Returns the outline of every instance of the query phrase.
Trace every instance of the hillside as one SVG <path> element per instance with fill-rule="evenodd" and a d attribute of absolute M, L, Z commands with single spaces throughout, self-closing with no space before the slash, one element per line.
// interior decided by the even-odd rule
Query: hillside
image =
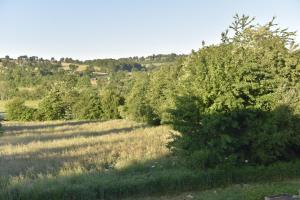
<path fill-rule="evenodd" d="M 201 49 L 191 51 L 190 55 L 160 54 L 146 57 L 110 58 L 81 61 L 68 58 L 46 60 L 35 56 L 21 56 L 14 60 L 7 56 L 1 60 L 0 76 L 0 200 L 38 200 L 42 199 L 69 200 L 96 200 L 135 199 L 200 199 L 259 200 L 266 196 L 283 193 L 296 194 L 300 186 L 300 62 L 299 47 L 295 41 L 296 32 L 278 26 L 274 18 L 266 24 L 256 23 L 256 19 L 246 15 L 235 14 L 232 23 L 225 32 L 221 33 L 221 43 L 206 45 L 203 40 Z"/>
<path fill-rule="evenodd" d="M 115 120 L 106 122 L 80 121 L 59 122 L 25 123 L 8 122 L 4 123 L 5 132 L 0 141 L 0 185 L 7 185 L 0 189 L 0 199 L 6 199 L 10 197 L 14 199 L 11 195 L 19 195 L 26 199 L 34 199 L 31 193 L 33 190 L 37 198 L 42 198 L 45 191 L 52 190 L 54 196 L 67 195 L 61 193 L 60 189 L 53 182 L 55 179 L 65 186 L 78 187 L 78 193 L 69 195 L 75 195 L 76 199 L 80 197 L 79 193 L 83 192 L 83 188 L 87 187 L 94 182 L 101 184 L 109 183 L 118 185 L 116 178 L 120 172 L 128 182 L 134 184 L 131 176 L 139 179 L 143 182 L 149 172 L 156 171 L 160 164 L 159 160 L 163 157 L 167 156 L 168 152 L 165 144 L 169 135 L 169 128 L 165 126 L 148 128 L 141 124 L 133 122 L 121 120 Z M 12 191 L 13 188 L 19 188 L 20 195 Z M 75 185 L 72 186 L 66 183 L 70 181 Z M 90 179 L 94 174 L 98 174 L 94 179 Z M 90 190 L 90 194 L 81 194 L 84 195 L 95 195 Z M 126 192 L 126 187 L 122 189 Z M 6 196 L 9 190 L 10 194 Z"/>

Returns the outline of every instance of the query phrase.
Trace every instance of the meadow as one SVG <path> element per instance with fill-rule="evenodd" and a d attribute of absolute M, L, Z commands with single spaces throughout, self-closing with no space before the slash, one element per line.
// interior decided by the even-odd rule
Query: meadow
<path fill-rule="evenodd" d="M 140 123 L 124 120 L 112 120 L 107 122 L 91 121 L 63 121 L 41 122 L 4 122 L 5 131 L 1 137 L 0 144 L 0 199 L 121 199 L 125 198 L 134 199 L 188 199 L 192 196 L 196 199 L 259 199 L 266 195 L 278 192 L 288 192 L 296 194 L 300 185 L 300 162 L 283 163 L 267 167 L 250 167 L 242 169 L 224 171 L 220 170 L 196 171 L 182 167 L 172 155 L 166 145 L 173 131 L 167 125 L 153 127 Z M 197 192 L 183 193 L 189 191 L 199 191 Z M 220 189 L 207 190 L 214 188 Z"/>
<path fill-rule="evenodd" d="M 33 108 L 37 108 L 38 106 L 39 100 L 26 100 L 25 103 L 26 106 Z M 5 113 L 6 111 L 6 104 L 10 101 L 8 100 L 0 100 L 0 113 Z"/>
<path fill-rule="evenodd" d="M 10 99 L 8 106 L 4 107 L 5 101 L 0 101 L 0 112 L 5 112 L 4 118 L 9 121 L 1 121 L 0 138 L 0 200 L 11 200 L 70 199 L 74 200 L 113 199 L 157 199 L 168 200 L 172 199 L 233 200 L 260 200 L 266 196 L 284 193 L 297 194 L 300 187 L 300 94 L 299 86 L 300 68 L 300 50 L 294 42 L 295 33 L 281 28 L 272 20 L 265 25 L 254 24 L 254 18 L 236 14 L 233 22 L 229 27 L 229 33 L 222 33 L 221 44 L 206 46 L 204 41 L 199 50 L 185 56 L 175 54 L 117 59 L 99 59 L 76 62 L 70 58 L 60 62 L 43 61 L 21 57 L 22 63 L 13 59 L 3 59 L 0 77 L 0 92 L 2 100 Z"/>
<path fill-rule="evenodd" d="M 102 174 L 100 176 L 108 176 L 111 172 L 125 169 L 132 165 L 143 164 L 144 170 L 151 170 L 156 167 L 156 162 L 146 163 L 151 160 L 155 160 L 168 154 L 168 150 L 165 146 L 169 133 L 169 128 L 165 126 L 150 128 L 145 128 L 143 124 L 122 120 L 112 120 L 114 121 L 102 122 L 85 121 L 75 122 L 34 122 L 24 123 L 8 122 L 4 123 L 5 133 L 1 136 L 0 145 L 0 172 L 2 187 L 9 174 L 9 184 L 7 188 L 18 185 L 22 188 L 29 186 L 28 183 L 34 184 L 37 181 L 50 181 L 57 177 L 64 178 L 74 176 L 83 175 L 87 176 L 92 173 Z M 10 195 L 15 195 L 13 191 Z M 2 191 L 2 195 L 6 192 Z M 9 196 L 14 199 L 15 197 Z"/>

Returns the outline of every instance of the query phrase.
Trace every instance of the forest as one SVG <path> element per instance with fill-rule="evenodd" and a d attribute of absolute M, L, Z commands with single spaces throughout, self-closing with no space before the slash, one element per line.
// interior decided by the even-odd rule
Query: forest
<path fill-rule="evenodd" d="M 0 171 L 0 199 L 107 199 L 138 198 L 147 195 L 169 195 L 174 192 L 205 191 L 199 194 L 192 194 L 199 199 L 260 199 L 277 191 L 296 193 L 300 186 L 300 50 L 295 40 L 296 32 L 278 26 L 275 18 L 265 24 L 258 24 L 254 18 L 244 15 L 235 15 L 232 23 L 220 36 L 220 43 L 208 45 L 203 41 L 202 46 L 188 54 L 161 54 L 144 57 L 134 57 L 115 59 L 100 59 L 80 61 L 67 58 L 46 60 L 41 58 L 24 56 L 14 59 L 7 57 L 0 59 L 0 109 L 3 126 L 0 135 L 0 162 L 3 167 Z M 234 187 L 219 191 L 220 197 L 214 196 L 214 188 Z M 39 160 L 26 160 L 26 151 L 31 158 L 37 156 Z M 88 145 L 77 151 L 71 148 L 82 146 Z M 46 151 L 42 146 L 42 142 L 48 145 Z M 280 181 L 270 185 L 265 182 Z M 226 190 L 233 196 L 227 197 Z M 241 188 L 236 188 L 235 184 L 240 184 Z M 177 199 L 173 196 L 164 199 Z M 66 157 L 53 159 L 64 155 Z"/>

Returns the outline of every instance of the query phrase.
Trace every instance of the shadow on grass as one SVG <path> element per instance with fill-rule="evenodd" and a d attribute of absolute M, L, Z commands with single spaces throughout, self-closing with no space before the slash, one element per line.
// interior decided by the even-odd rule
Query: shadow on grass
<path fill-rule="evenodd" d="M 18 181 L 9 182 L 7 178 L 2 177 L 0 191 L 0 199 L 28 199 L 32 200 L 37 199 L 79 199 L 83 200 L 104 199 L 121 199 L 127 197 L 138 196 L 159 195 L 194 190 L 203 190 L 235 184 L 241 184 L 259 182 L 264 182 L 279 181 L 292 178 L 300 177 L 300 159 L 293 162 L 282 162 L 267 166 L 251 166 L 245 162 L 240 168 L 212 169 L 203 171 L 186 168 L 178 164 L 176 158 L 168 156 L 144 162 L 131 162 L 128 166 L 121 169 L 115 169 L 113 163 L 103 163 L 105 168 L 101 171 L 89 169 L 77 172 L 60 174 L 56 176 L 44 176 L 33 179 L 29 179 L 25 178 Z M 217 127 L 216 132 L 219 132 L 219 122 L 224 125 L 228 126 L 229 133 L 242 135 L 244 126 L 249 126 L 252 124 L 240 117 L 242 115 L 234 115 L 236 119 L 241 121 L 240 125 L 245 125 L 241 128 L 236 128 L 232 130 L 231 123 L 223 120 L 218 120 L 215 127 Z M 290 112 L 282 112 L 283 114 L 274 115 L 269 113 L 258 113 L 272 117 L 265 119 L 270 120 L 276 118 L 283 117 L 288 120 Z M 190 126 L 197 130 L 197 126 L 195 126 L 200 118 L 188 118 L 181 121 L 189 123 L 181 126 Z M 109 130 L 97 134 L 107 134 L 118 133 L 118 130 Z M 223 119 L 223 116 L 210 116 L 214 118 L 206 118 L 208 119 Z M 266 135 L 273 138 L 273 132 L 271 131 Z M 195 106 L 189 106 L 192 112 L 195 110 Z M 42 159 L 37 162 L 46 163 L 45 159 Z M 83 133 L 89 136 L 93 136 L 93 133 Z M 264 120 L 256 119 L 263 125 Z M 73 157 L 63 157 L 67 161 Z M 250 114 L 247 112 L 242 112 L 239 114 Z M 177 113 L 182 116 L 182 111 Z M 285 129 L 286 125 L 279 128 Z M 86 157 L 92 156 L 86 153 Z M 291 119 L 296 120 L 293 115 Z M 59 152 L 62 149 L 55 149 Z M 254 117 L 249 119 L 255 119 L 256 115 Z M 63 139 L 59 136 L 57 139 Z M 182 107 L 186 110 L 188 108 Z M 298 152 L 298 145 L 296 150 Z M 84 134 L 78 133 L 80 135 Z"/>
<path fill-rule="evenodd" d="M 70 151 L 72 152 L 76 152 L 81 149 L 86 148 L 94 148 L 98 146 L 104 145 L 108 143 L 111 145 L 116 145 L 123 140 L 117 140 L 107 142 L 101 141 L 97 141 L 97 143 L 75 144 L 69 146 L 50 148 L 39 149 L 33 152 L 19 153 L 11 155 L 2 155 L 0 158 L 1 167 L 0 172 L 0 176 L 4 176 L 8 174 L 11 176 L 18 176 L 30 173 L 32 175 L 37 174 L 41 175 L 54 174 L 54 175 L 59 173 L 60 169 L 68 164 L 72 167 L 74 164 L 74 162 L 79 163 L 86 169 L 91 170 L 93 166 L 90 164 L 84 161 L 96 155 L 100 156 L 105 153 L 111 153 L 109 152 L 95 152 L 85 153 L 84 156 L 80 154 L 72 155 L 66 155 L 66 152 Z M 112 163 L 103 163 L 103 165 L 109 165 Z M 43 156 L 47 154 L 49 156 Z"/>
<path fill-rule="evenodd" d="M 84 131 L 74 132 L 76 131 L 76 127 L 68 129 L 64 131 L 74 131 L 71 133 L 67 134 L 60 130 L 57 132 L 62 132 L 58 134 L 52 134 L 50 133 L 46 135 L 40 135 L 45 133 L 46 132 L 41 132 L 41 134 L 33 135 L 26 136 L 21 138 L 17 138 L 17 137 L 10 140 L 6 141 L 7 144 L 14 145 L 25 145 L 34 142 L 45 142 L 58 140 L 75 138 L 78 137 L 82 137 L 86 138 L 91 137 L 95 137 L 108 135 L 124 133 L 128 133 L 137 129 L 148 127 L 144 125 L 138 125 L 136 126 L 132 126 L 128 127 L 111 129 L 102 131 Z M 3 146 L 3 141 L 2 144 Z"/>
<path fill-rule="evenodd" d="M 10 187 L 3 187 L 1 193 L 5 199 L 104 199 L 121 199 L 127 197 L 170 194 L 193 190 L 202 190 L 226 186 L 233 184 L 242 184 L 246 183 L 278 181 L 296 177 L 300 177 L 300 161 L 285 163 L 279 163 L 275 165 L 267 166 L 245 166 L 241 168 L 220 170 L 215 169 L 204 171 L 198 171 L 178 166 L 175 159 L 171 157 L 164 157 L 162 158 L 142 163 L 133 163 L 126 168 L 118 170 L 113 168 L 103 172 L 92 172 L 86 173 L 61 175 L 54 178 L 40 178 L 33 180 L 23 180 L 16 184 L 6 184 Z M 2 178 L 2 185 L 5 185 L 4 180 Z"/>
<path fill-rule="evenodd" d="M 18 131 L 33 131 L 39 129 L 56 128 L 62 127 L 65 126 L 77 126 L 87 124 L 95 123 L 99 123 L 99 121 L 87 120 L 85 121 L 62 121 L 55 123 L 50 123 L 39 125 L 30 125 L 22 126 L 24 125 L 7 126 L 5 127 L 5 131 L 11 132 Z"/>

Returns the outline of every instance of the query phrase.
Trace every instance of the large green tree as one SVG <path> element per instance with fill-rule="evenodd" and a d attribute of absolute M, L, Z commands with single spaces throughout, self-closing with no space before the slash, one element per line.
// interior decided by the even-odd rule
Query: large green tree
<path fill-rule="evenodd" d="M 126 96 L 125 103 L 125 110 L 126 114 L 125 114 L 127 118 L 140 122 L 146 122 L 150 124 L 158 124 L 160 121 L 159 117 L 154 111 L 152 106 L 150 105 L 149 100 L 147 97 L 149 91 L 149 87 L 150 75 L 147 73 L 138 73 L 136 74 L 135 75 L 134 82 L 129 94 Z"/>
<path fill-rule="evenodd" d="M 290 91 L 297 90 L 300 73 L 299 59 L 293 53 L 293 37 L 295 33 L 277 27 L 272 21 L 264 25 L 255 25 L 250 17 L 237 15 L 229 30 L 222 34 L 222 44 L 205 47 L 193 53 L 185 60 L 178 79 L 178 95 L 176 99 L 176 107 L 172 112 L 174 128 L 181 132 L 181 136 L 176 136 L 170 146 L 174 152 L 181 156 L 195 167 L 211 167 L 226 163 L 236 164 L 249 163 L 267 164 L 280 160 L 288 160 L 299 157 L 300 138 L 298 113 L 280 100 Z"/>
<path fill-rule="evenodd" d="M 74 119 L 85 120 L 98 120 L 102 118 L 102 114 L 101 101 L 100 96 L 97 91 L 91 89 L 87 89 L 82 91 L 81 91 L 78 96 L 79 97 L 76 97 L 73 105 L 72 106 L 72 116 Z"/>

